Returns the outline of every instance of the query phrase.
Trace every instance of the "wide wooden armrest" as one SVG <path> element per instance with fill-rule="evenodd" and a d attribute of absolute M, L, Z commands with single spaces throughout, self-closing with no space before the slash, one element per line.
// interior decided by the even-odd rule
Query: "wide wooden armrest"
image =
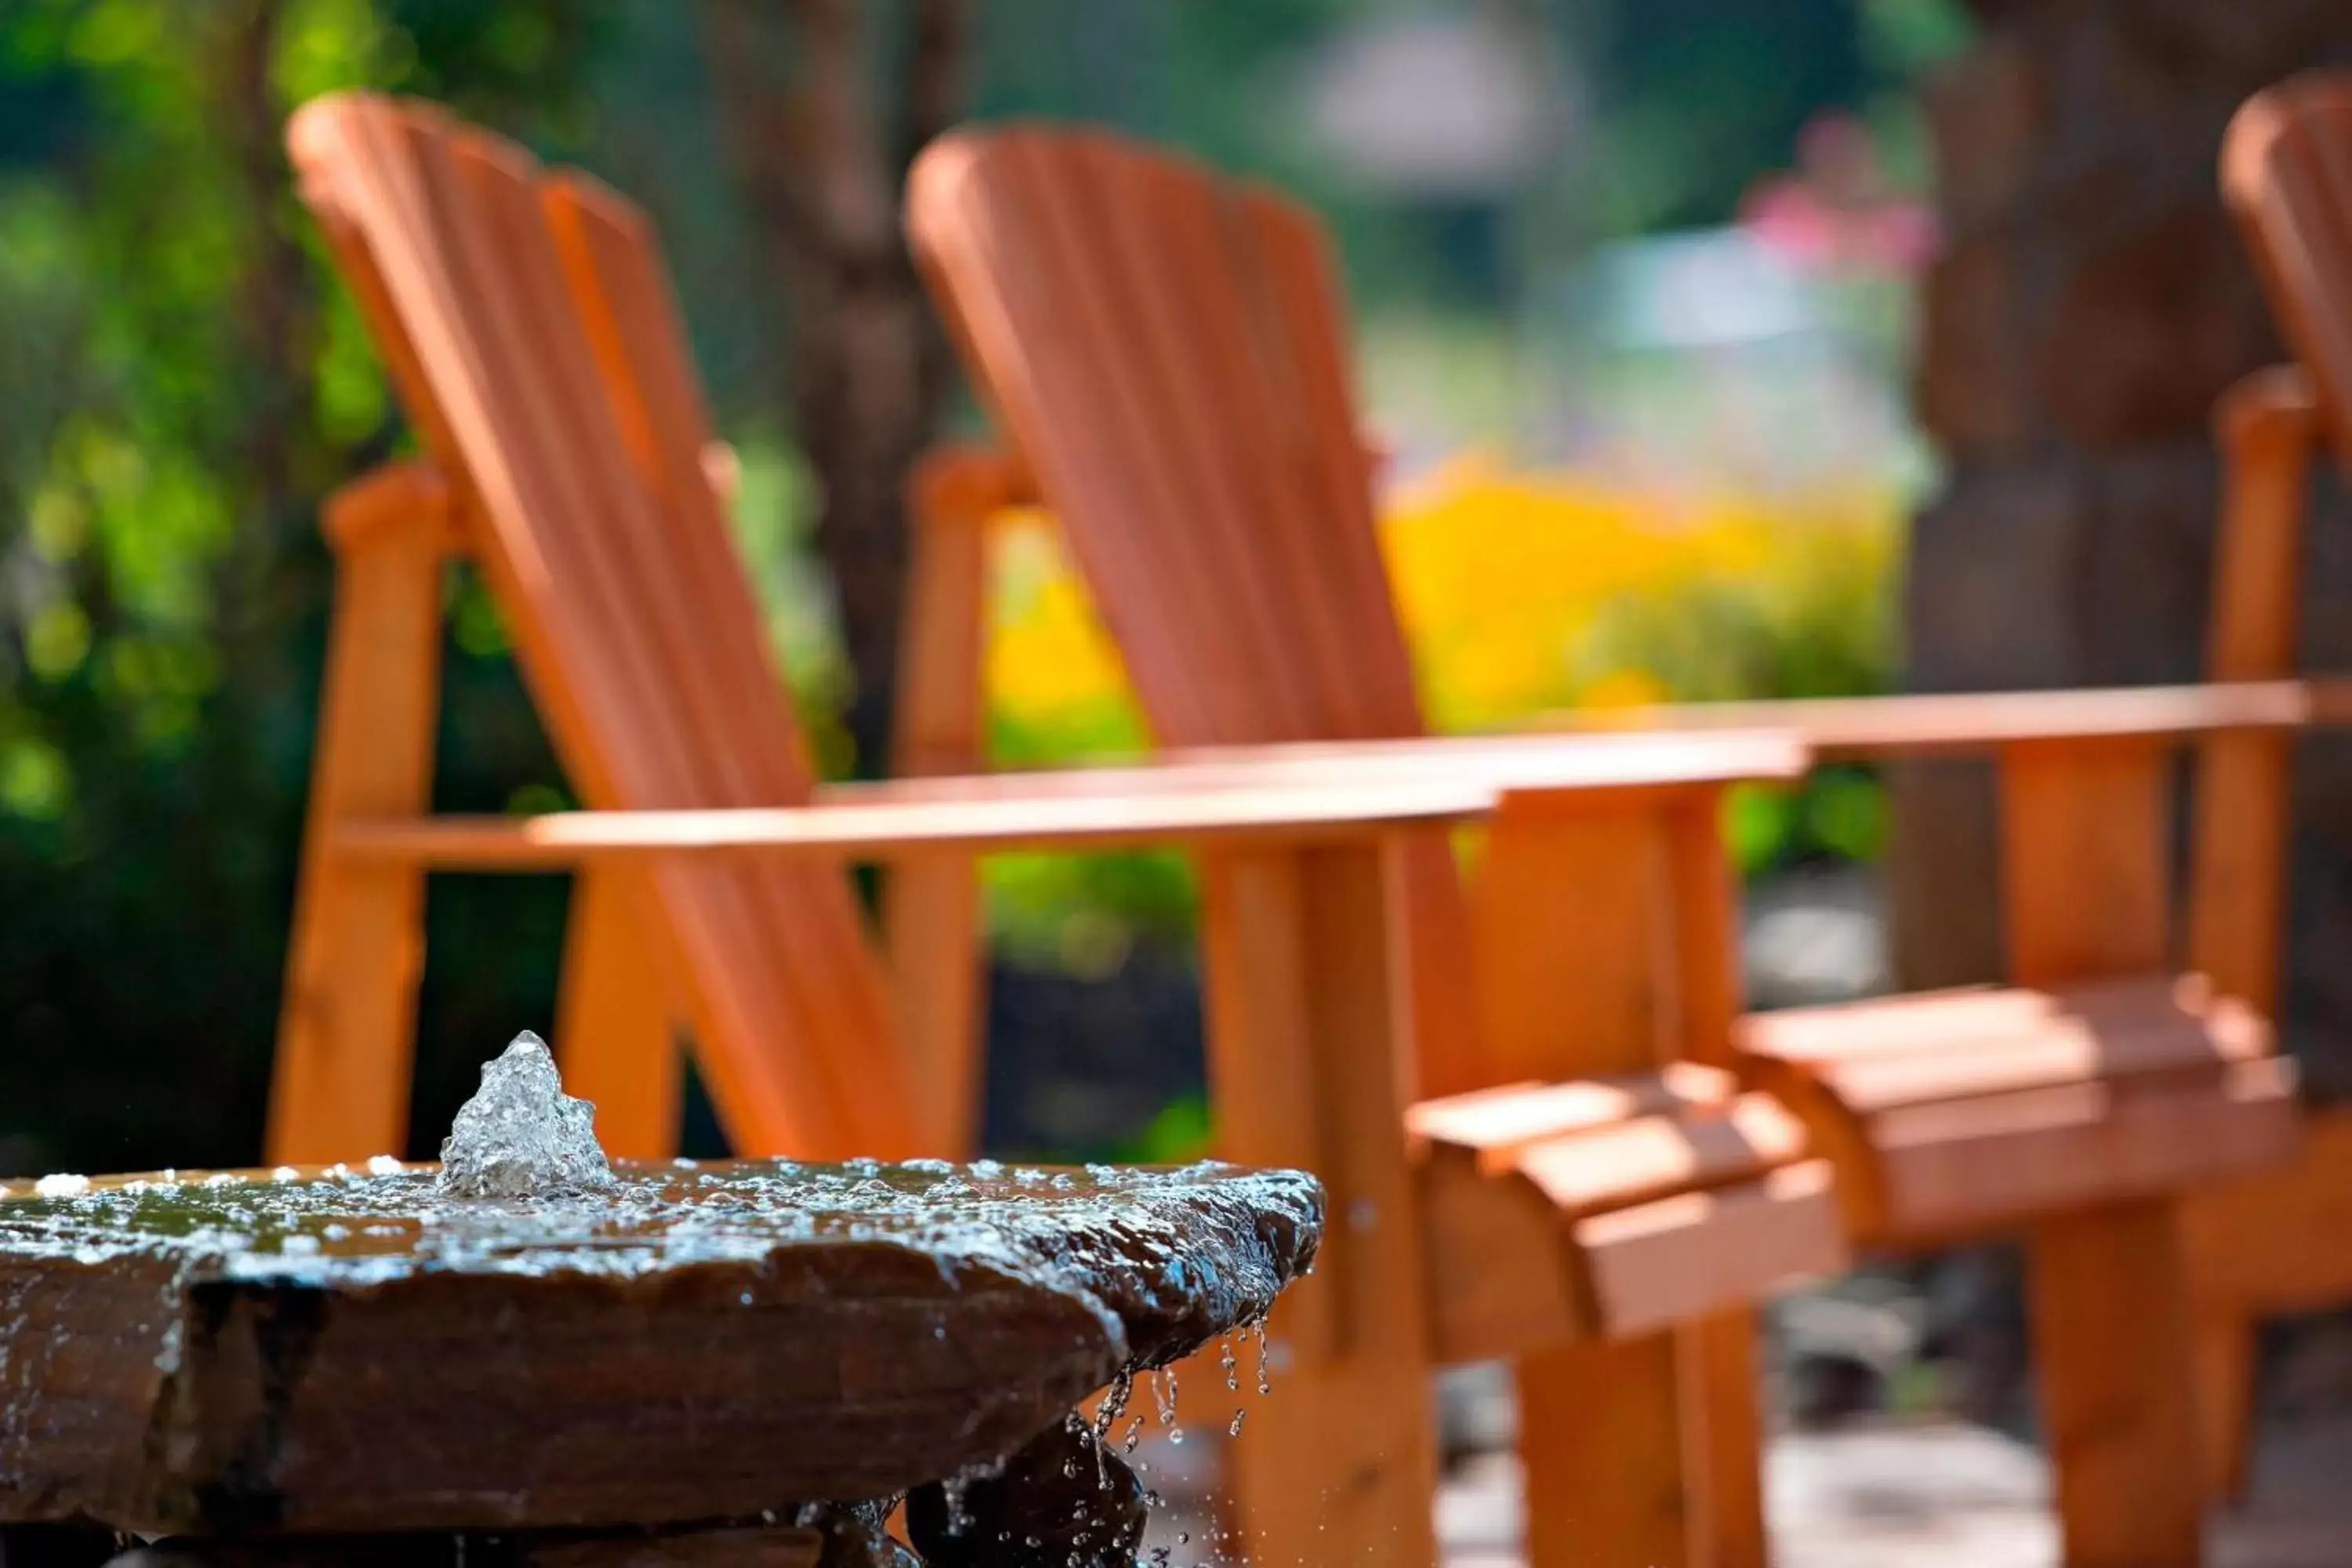
<path fill-rule="evenodd" d="M 1687 704 L 1591 712 L 1556 712 L 1530 721 L 1528 728 L 1554 733 L 1634 732 L 1688 735 L 1723 729 L 1784 729 L 1801 736 L 1822 761 L 1990 752 L 2014 745 L 2074 742 L 2188 740 L 2221 732 L 2291 729 L 2352 719 L 2352 683 L 2278 680 L 2224 684 Z"/>
<path fill-rule="evenodd" d="M 815 797 L 824 804 L 1115 797 L 1436 778 L 1472 782 L 1492 791 L 1524 788 L 1631 791 L 1690 788 L 1799 778 L 1813 763 L 1810 749 L 1792 731 L 1724 727 L 1696 732 L 1534 733 L 1170 749 L 1144 763 L 1017 773 L 918 777 L 821 786 Z"/>
<path fill-rule="evenodd" d="M 1747 777 L 1791 777 L 1807 764 L 1804 750 L 1788 736 L 1740 734 L 1664 739 L 1530 737 L 1432 742 L 1365 742 L 1192 753 L 1149 766 L 917 780 L 826 789 L 808 806 L 712 810 L 581 811 L 525 817 L 457 817 L 351 822 L 330 830 L 333 853 L 451 869 L 554 869 L 607 858 L 751 855 L 894 859 L 928 852 L 1109 847 L 1254 840 L 1297 844 L 1361 838 L 1397 826 L 1465 821 L 1491 813 L 1508 794 L 1555 794 L 1617 800 L 1631 793 L 1718 787 Z"/>
<path fill-rule="evenodd" d="M 1329 789 L 1278 788 L 1130 796 L 1042 795 L 1024 800 L 866 801 L 780 808 L 568 812 L 520 817 L 450 816 L 399 821 L 356 821 L 334 830 L 330 846 L 338 855 L 409 863 L 446 870 L 552 870 L 600 861 L 642 858 L 769 856 L 884 860 L 942 851 L 1098 849 L 1254 840 L 1297 844 L 1346 840 L 1406 823 L 1458 821 L 1484 811 L 1493 794 L 1475 784 L 1423 780 Z"/>

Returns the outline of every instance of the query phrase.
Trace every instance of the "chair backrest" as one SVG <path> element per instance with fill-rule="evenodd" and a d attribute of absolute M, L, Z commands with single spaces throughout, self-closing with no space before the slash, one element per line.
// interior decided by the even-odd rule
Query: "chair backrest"
<path fill-rule="evenodd" d="M 1314 217 L 1274 193 L 1224 180 L 1192 162 L 1101 133 L 1024 128 L 953 132 L 925 151 L 909 178 L 908 236 L 1004 429 L 1057 514 L 1128 664 L 1146 716 L 1161 742 L 1186 745 L 1408 736 L 1424 728 L 1410 663 L 1381 558 L 1336 282 Z"/>
<path fill-rule="evenodd" d="M 1160 742 L 1185 746 L 1417 736 L 1426 730 L 1406 643 L 1379 547 L 1368 458 L 1352 391 L 1343 300 L 1320 225 L 1311 213 L 1270 190 L 1223 178 L 1193 161 L 1100 132 L 1019 127 L 954 132 L 925 149 L 909 175 L 906 225 L 915 255 L 1002 430 L 1060 521 Z M 1489 1079 L 1471 1025 L 1469 913 L 1444 834 L 1410 835 L 1399 857 L 1400 963 L 1421 1089 L 1433 1094 L 1485 1087 Z"/>
<path fill-rule="evenodd" d="M 2250 99 L 2234 118 L 2225 138 L 2221 163 L 2222 191 L 2251 246 L 2275 314 L 2293 352 L 2315 384 L 2338 456 L 2352 461 L 2352 71 L 2316 71 L 2293 78 Z"/>
<path fill-rule="evenodd" d="M 665 272 L 640 213 L 578 174 L 542 171 L 525 152 L 418 103 L 348 93 L 307 105 L 288 131 L 305 200 L 320 220 L 430 454 L 454 484 L 466 538 L 509 625 L 526 679 L 561 759 L 586 803 L 611 809 L 787 805 L 807 798 L 813 773 L 751 589 L 702 464 L 708 421 Z M 685 994 L 679 998 L 730 1135 L 742 1152 L 815 1156 L 910 1153 L 910 1078 L 881 965 L 844 868 L 821 864 L 714 865 L 673 861 L 653 865 L 648 878 Z"/>

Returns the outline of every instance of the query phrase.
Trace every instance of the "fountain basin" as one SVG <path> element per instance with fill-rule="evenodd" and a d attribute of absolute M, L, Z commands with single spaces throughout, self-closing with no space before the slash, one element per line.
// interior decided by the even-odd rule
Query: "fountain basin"
<path fill-rule="evenodd" d="M 1163 1364 L 1263 1318 L 1279 1290 L 1311 1265 L 1322 1227 L 1322 1191 L 1310 1176 L 1209 1164 L 1158 1170 L 683 1162 L 617 1165 L 609 1189 L 547 1201 L 448 1199 L 434 1192 L 433 1167 L 107 1178 L 79 1192 L 0 1184 L 0 1521 L 86 1518 L 152 1533 L 533 1530 L 748 1519 L 809 1500 L 883 1498 L 1013 1450 L 1121 1372 Z"/>

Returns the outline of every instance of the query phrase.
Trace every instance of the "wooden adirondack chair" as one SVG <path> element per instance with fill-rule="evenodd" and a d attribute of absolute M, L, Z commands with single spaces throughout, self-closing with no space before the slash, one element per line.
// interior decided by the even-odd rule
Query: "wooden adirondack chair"
<path fill-rule="evenodd" d="M 2231 812 L 2205 811 L 2195 917 L 2201 947 L 2263 940 L 2276 897 L 2276 775 L 2244 762 L 2278 745 L 2255 731 L 2302 721 L 2299 689 L 2252 689 L 1794 705 L 1782 721 L 1822 728 L 1846 751 L 1994 749 L 2002 762 L 2010 937 L 2016 979 L 2045 990 L 1958 993 L 1760 1018 L 1736 1028 L 1723 968 L 1656 965 L 1652 937 L 1676 919 L 1653 814 L 1502 818 L 1465 896 L 1440 844 L 1422 841 L 1400 910 L 1423 1089 L 1450 1093 L 1685 1058 L 1729 1067 L 1801 1111 L 1818 1147 L 1836 1159 L 1850 1229 L 1873 1246 L 1916 1246 L 2005 1229 L 2031 1239 L 2035 1323 L 2070 1564 L 2191 1563 L 2198 1556 L 2190 1398 L 2185 1306 L 2168 1194 L 2185 1184 L 2285 1155 L 2294 1131 L 2289 1078 L 2259 1010 L 2168 972 L 2168 748 L 2207 733 Z M 1336 297 L 1312 218 L 1276 196 L 1107 136 L 1024 129 L 951 134 L 918 162 L 908 229 L 1010 448 L 940 458 L 923 538 L 940 579 L 973 573 L 981 500 L 1039 497 L 1057 514 L 1159 738 L 1171 743 L 1418 731 L 1422 721 L 1374 538 Z M 1685 1334 L 1684 1464 L 1678 1486 L 1666 1342 L 1540 1355 L 1521 1364 L 1534 1563 L 1764 1561 L 1746 1324 L 1735 1317 Z M 1446 1205 L 1451 1110 L 1419 1109 L 1424 1199 L 1435 1217 Z M 1720 849 L 1688 818 L 1672 850 L 1683 878 L 1722 880 Z"/>
<path fill-rule="evenodd" d="M 660 268 L 636 213 L 587 179 L 541 174 L 522 152 L 418 106 L 352 95 L 315 103 L 295 118 L 288 140 L 304 190 L 367 317 L 431 458 L 362 482 L 331 507 L 327 526 L 340 563 L 333 644 L 271 1119 L 275 1159 L 359 1158 L 403 1142 L 423 874 L 415 866 L 362 864 L 324 853 L 323 837 L 339 820 L 417 815 L 428 808 L 443 563 L 462 552 L 485 573 L 565 769 L 588 803 L 622 808 L 763 806 L 805 803 L 812 781 L 797 723 L 706 472 L 707 425 Z M 677 1112 L 673 1016 L 691 1026 L 730 1132 L 743 1149 L 900 1156 L 924 1147 L 916 1066 L 898 1037 L 882 963 L 865 940 L 854 891 L 835 867 L 803 864 L 711 865 L 673 859 L 588 874 L 579 893 L 560 1026 L 572 1081 L 605 1108 L 605 1136 L 618 1152 L 660 1152 Z"/>
<path fill-rule="evenodd" d="M 1227 1071 L 1219 1104 L 1237 1152 L 1322 1173 L 1341 1221 L 1276 1322 L 1291 1364 L 1244 1447 L 1300 1484 L 1284 1515 L 1292 1560 L 1429 1561 L 1434 1415 L 1422 1369 L 1432 1332 L 1571 1334 L 1589 1323 L 1680 1316 L 1838 1257 L 1825 1171 L 1794 1159 L 1789 1126 L 1717 1074 L 1628 1074 L 1525 1108 L 1510 1139 L 1467 1111 L 1421 1134 L 1459 1147 L 1447 1232 L 1415 1226 L 1383 912 L 1402 857 L 1390 837 L 1495 816 L 1530 822 L 1651 803 L 1677 826 L 1685 960 L 1705 975 L 1724 966 L 1728 889 L 1703 842 L 1715 792 L 1738 778 L 1792 776 L 1804 757 L 1787 736 L 1565 744 L 1550 739 L 1227 752 L 1167 768 L 814 790 L 713 492 L 703 422 L 661 271 L 637 216 L 612 195 L 422 106 L 352 94 L 306 107 L 289 132 L 303 183 L 417 423 L 428 457 L 360 482 L 330 510 L 339 590 L 273 1111 L 273 1154 L 283 1161 L 355 1159 L 400 1141 L 427 870 L 571 870 L 582 879 L 557 1043 L 617 1152 L 664 1152 L 673 1107 L 671 1021 L 689 1026 L 737 1147 L 749 1152 L 896 1154 L 957 1141 L 936 1088 L 961 1089 L 969 1062 L 922 1061 L 841 873 L 847 858 L 907 858 L 935 870 L 985 848 L 1191 842 L 1222 858 L 1210 934 Z M 537 705 L 591 810 L 525 819 L 427 816 L 442 564 L 460 552 L 479 563 L 509 622 Z M 902 944 L 935 1020 L 972 990 L 968 919 L 952 951 Z M 967 890 L 918 879 L 910 931 L 950 931 Z M 1594 1179 L 1571 1134 L 1599 1123 L 1640 1147 Z M 1419 1283 L 1425 1243 L 1452 1277 L 1435 1331 Z"/>
<path fill-rule="evenodd" d="M 2352 71 L 2296 77 L 2248 100 L 2227 132 L 2221 171 L 2223 193 L 2246 235 L 2297 366 L 2256 373 L 2222 400 L 2217 422 L 2229 467 L 2230 509 L 2210 659 L 2216 674 L 2239 679 L 2283 676 L 2295 668 L 2305 512 L 2312 467 L 2325 450 L 2352 458 Z M 2293 1165 L 2199 1194 L 2187 1208 L 2187 1237 L 2197 1299 L 2210 1481 L 2216 1495 L 2235 1495 L 2246 1480 L 2252 1430 L 2255 1324 L 2262 1316 L 2321 1310 L 2352 1300 L 2352 1108 L 2315 1109 L 2303 1156 Z M 2278 996 L 2281 947 L 2275 910 L 2261 922 L 2208 933 L 2207 968 L 2223 989 L 2266 1011 Z M 2214 760 L 2249 796 L 2283 799 L 2288 754 L 2275 739 L 2242 736 Z M 2284 817 L 2268 811 L 2203 825 L 2217 844 L 2233 834 L 2238 855 L 2273 873 L 2283 854 Z"/>
<path fill-rule="evenodd" d="M 1680 1563 L 1760 1557 L 1756 1375 L 1748 1307 L 1759 1292 L 1826 1262 L 1818 1175 L 1798 1128 L 1769 1097 L 1737 1094 L 1727 1075 L 1734 896 L 1714 790 L 1647 791 L 1499 813 L 1467 889 L 1442 831 L 1401 844 L 1393 931 L 1416 1050 L 1404 1128 L 1414 1157 L 1424 1274 L 1387 1282 L 1395 1310 L 1423 1300 L 1438 1360 L 1516 1359 L 1537 1562 Z M 1105 138 L 1024 132 L 950 136 L 918 161 L 908 215 L 916 250 L 1020 456 L 941 455 L 917 484 L 925 602 L 955 605 L 956 646 L 917 638 L 911 664 L 974 668 L 981 516 L 1036 477 L 1097 592 L 1159 739 L 1176 747 L 1423 736 L 1425 726 L 1378 552 L 1330 275 L 1314 223 L 1289 204 Z M 1427 1561 L 1428 1498 L 1422 1484 L 1371 1485 L 1401 1436 L 1350 1419 L 1366 1386 L 1429 1377 L 1422 1353 L 1281 1393 L 1285 1441 L 1235 1453 L 1242 1526 L 1255 1561 Z M 1222 1150 L 1236 1159 L 1317 1146 L 1315 1128 L 1353 1092 L 1250 1017 L 1265 938 L 1292 894 L 1266 868 L 1230 854 L 1203 862 L 1213 1079 Z M 968 765 L 974 714 L 931 711 L 930 751 Z M 1323 1135 L 1317 1171 L 1382 1157 Z M 1519 1202 L 1506 1211 L 1486 1198 L 1499 1174 L 1519 1178 Z M 1554 1260 L 1564 1235 L 1582 1266 L 1564 1278 Z M 1706 1252 L 1678 1242 L 1706 1222 Z"/>

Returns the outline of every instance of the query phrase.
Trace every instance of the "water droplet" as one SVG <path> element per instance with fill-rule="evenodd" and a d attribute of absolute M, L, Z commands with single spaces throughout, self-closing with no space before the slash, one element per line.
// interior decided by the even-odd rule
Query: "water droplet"
<path fill-rule="evenodd" d="M 1178 1388 L 1175 1368 L 1162 1368 L 1151 1381 L 1159 1423 L 1164 1426 L 1174 1426 L 1178 1413 Z"/>

